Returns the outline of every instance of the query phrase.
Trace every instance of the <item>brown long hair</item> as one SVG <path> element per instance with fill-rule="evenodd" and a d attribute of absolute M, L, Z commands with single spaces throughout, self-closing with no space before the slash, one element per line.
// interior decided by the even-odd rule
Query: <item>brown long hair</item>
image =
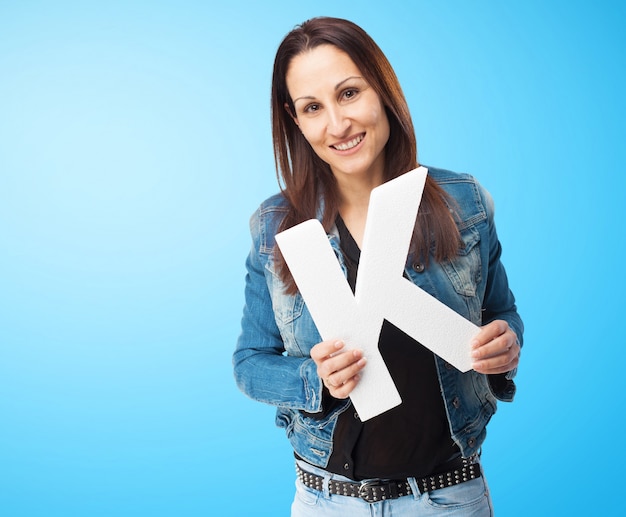
<path fill-rule="evenodd" d="M 271 99 L 272 132 L 277 178 L 289 206 L 279 230 L 284 230 L 302 222 L 316 217 L 318 209 L 322 208 L 322 223 L 326 231 L 330 230 L 338 213 L 338 192 L 335 178 L 328 165 L 315 154 L 290 115 L 296 112 L 286 84 L 287 72 L 293 58 L 302 53 L 322 45 L 332 45 L 347 54 L 382 100 L 389 121 L 390 135 L 385 148 L 384 180 L 387 181 L 418 167 L 417 147 L 413 124 L 405 98 L 395 72 L 379 47 L 363 29 L 348 20 L 326 17 L 318 17 L 306 21 L 288 33 L 279 46 L 274 62 Z M 448 205 L 448 196 L 429 175 L 426 182 L 412 241 L 412 251 L 419 254 L 424 262 L 428 261 L 430 247 L 436 261 L 454 257 L 459 249 L 459 233 Z M 280 276 L 290 293 L 295 293 L 297 288 L 282 256 L 276 246 L 275 252 Z M 323 197 L 323 206 L 318 205 Z"/>

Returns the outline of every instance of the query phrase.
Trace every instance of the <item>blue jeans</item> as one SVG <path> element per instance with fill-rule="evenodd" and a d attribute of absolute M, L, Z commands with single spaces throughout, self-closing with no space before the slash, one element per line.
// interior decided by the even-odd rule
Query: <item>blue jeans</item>
<path fill-rule="evenodd" d="M 324 491 L 318 491 L 308 487 L 296 479 L 296 492 L 291 511 L 291 517 L 399 517 L 420 516 L 433 517 L 437 516 L 480 517 L 493 517 L 493 512 L 488 487 L 484 476 L 453 486 L 421 494 L 414 478 L 408 478 L 413 494 L 390 500 L 369 503 L 360 498 L 338 495 L 333 495 L 328 492 L 328 480 L 333 479 L 344 481 L 353 481 L 342 476 L 333 474 L 304 462 L 297 461 L 302 469 L 324 477 Z"/>

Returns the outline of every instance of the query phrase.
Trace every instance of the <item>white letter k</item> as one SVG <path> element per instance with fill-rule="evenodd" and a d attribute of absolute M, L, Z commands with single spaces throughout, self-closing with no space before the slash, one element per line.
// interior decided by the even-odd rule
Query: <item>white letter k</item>
<path fill-rule="evenodd" d="M 362 377 L 350 396 L 362 422 L 401 404 L 401 399 L 377 346 L 384 318 L 463 372 L 471 369 L 470 340 L 478 332 L 479 328 L 402 276 L 418 209 L 428 170 L 421 166 L 372 190 L 368 210 L 354 296 L 321 225 L 316 219 L 308 220 L 275 236 L 277 242 L 322 338 L 343 340 L 348 348 L 361 348 L 368 359 L 368 364 L 362 373 Z"/>

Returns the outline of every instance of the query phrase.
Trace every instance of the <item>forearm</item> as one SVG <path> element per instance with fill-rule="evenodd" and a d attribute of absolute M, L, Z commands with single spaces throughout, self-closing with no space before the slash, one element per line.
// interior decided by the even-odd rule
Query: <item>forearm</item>
<path fill-rule="evenodd" d="M 270 404 L 313 413 L 320 411 L 321 407 L 322 389 L 321 381 L 317 375 L 315 363 L 309 358 L 290 357 L 277 353 L 270 348 L 257 348 L 246 345 L 243 333 L 233 357 L 233 364 L 236 382 L 241 391 L 255 400 Z"/>

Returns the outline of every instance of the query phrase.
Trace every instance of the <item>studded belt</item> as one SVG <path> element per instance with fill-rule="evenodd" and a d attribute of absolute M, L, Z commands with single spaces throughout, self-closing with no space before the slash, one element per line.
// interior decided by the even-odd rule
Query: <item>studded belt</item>
<path fill-rule="evenodd" d="M 360 482 L 352 482 L 330 479 L 328 486 L 329 494 L 353 497 L 358 497 L 369 503 L 390 499 L 394 499 L 412 494 L 413 490 L 407 479 L 399 480 L 373 479 Z M 421 493 L 452 486 L 477 478 L 481 476 L 481 468 L 476 455 L 469 458 L 463 458 L 458 468 L 446 472 L 420 478 L 414 478 Z M 305 471 L 296 464 L 296 470 L 299 480 L 307 487 L 320 491 L 324 491 L 324 477 Z"/>

